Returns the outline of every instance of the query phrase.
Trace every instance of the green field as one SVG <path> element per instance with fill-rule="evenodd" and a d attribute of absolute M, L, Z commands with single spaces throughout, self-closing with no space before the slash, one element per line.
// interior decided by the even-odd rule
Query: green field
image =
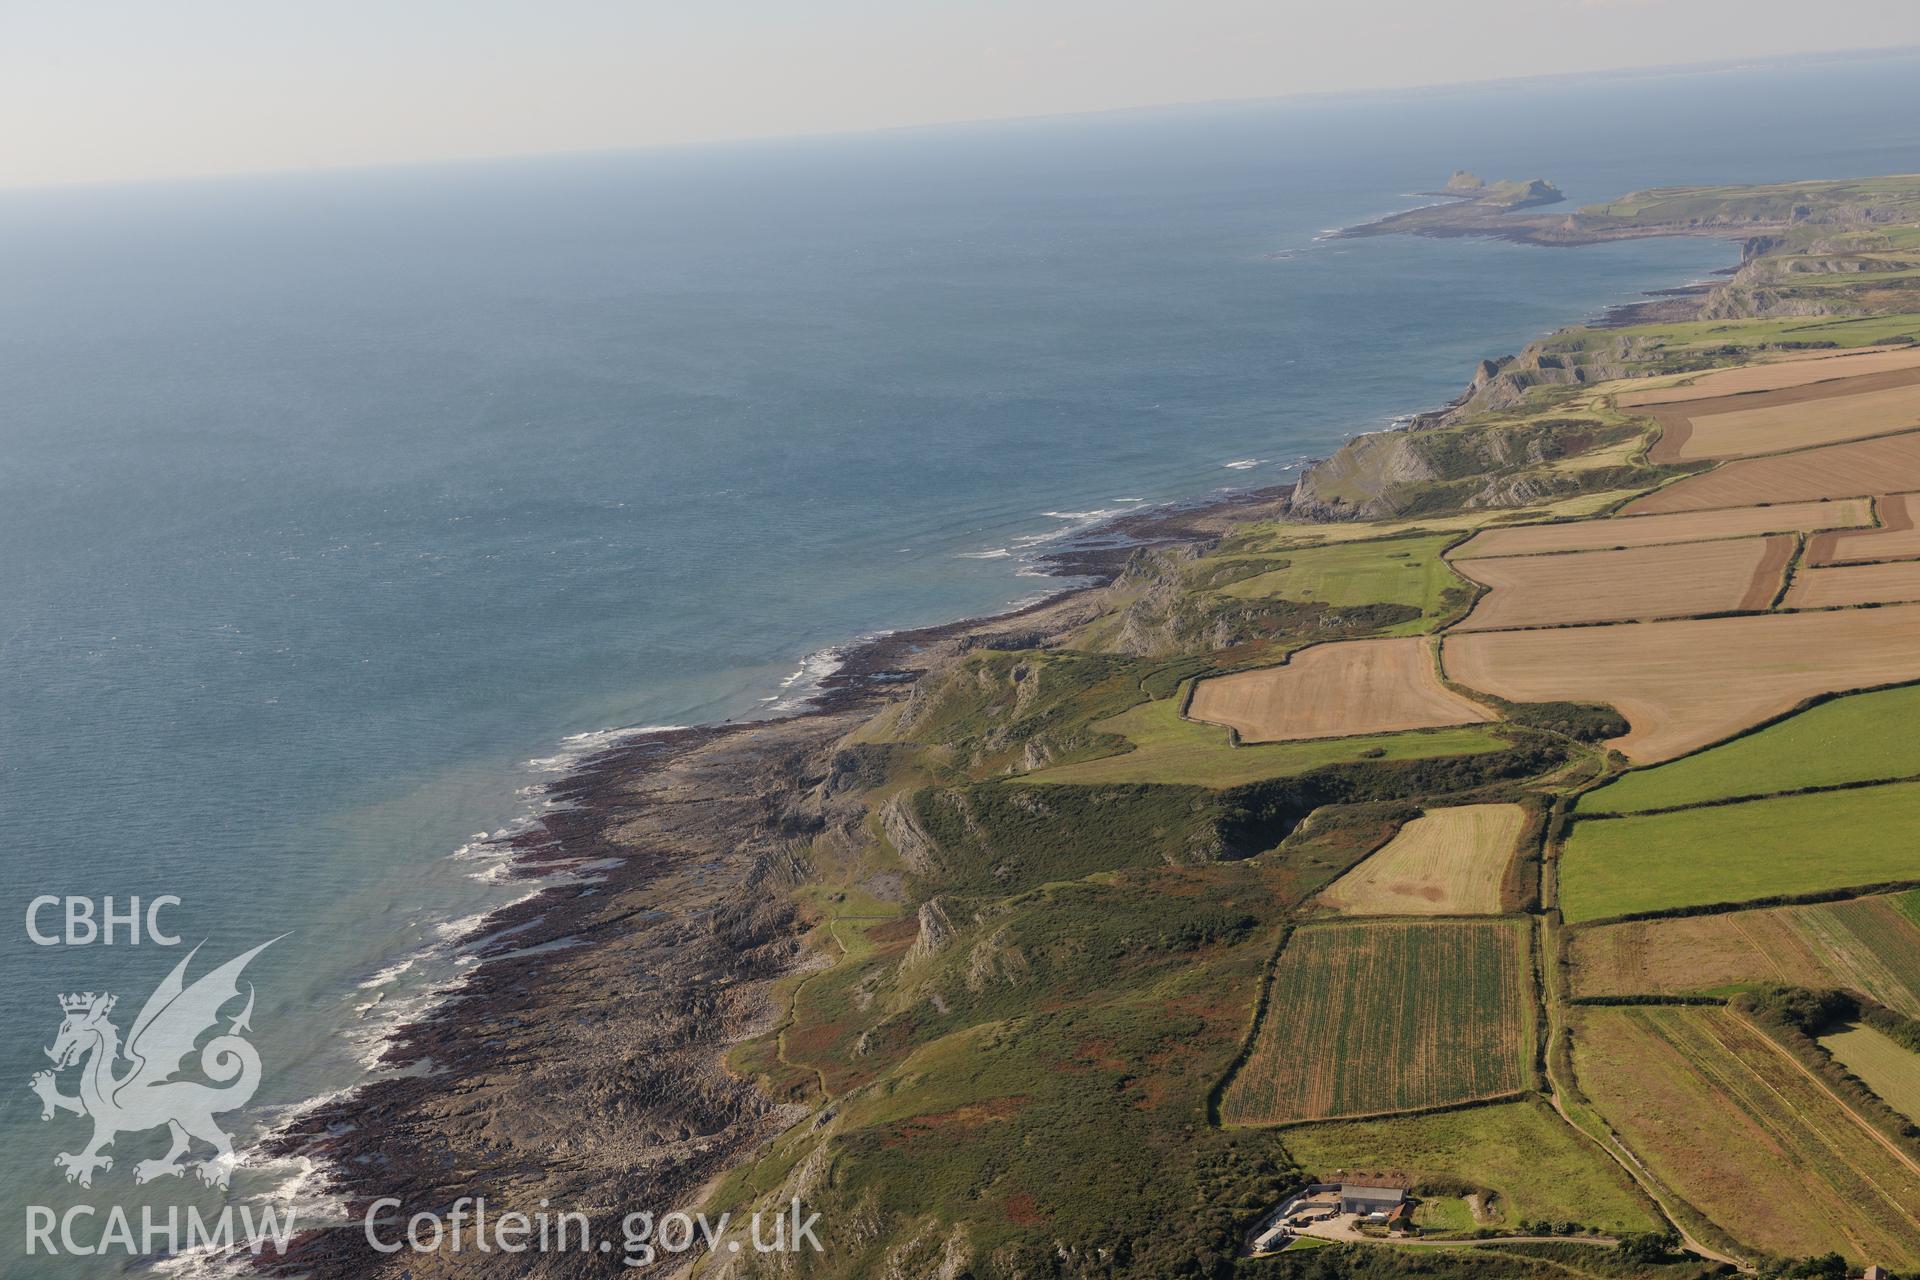
<path fill-rule="evenodd" d="M 1016 780 L 1039 783 L 1096 784 L 1131 782 L 1162 782 L 1225 788 L 1270 778 L 1300 774 L 1319 767 L 1365 759 L 1405 759 L 1468 755 L 1502 750 L 1506 745 L 1488 725 L 1308 742 L 1232 746 L 1226 728 L 1180 719 L 1178 697 L 1141 704 L 1092 726 L 1098 731 L 1124 736 L 1135 747 L 1131 752 L 1041 769 Z"/>
<path fill-rule="evenodd" d="M 1560 858 L 1560 906 L 1568 923 L 1688 906 L 1743 902 L 1857 886 L 1920 879 L 1920 857 L 1911 835 L 1920 821 L 1920 784 L 1907 783 L 1798 796 L 1789 796 L 1655 815 L 1588 820 L 1575 823 Z"/>
<path fill-rule="evenodd" d="M 1232 583 L 1222 593 L 1244 599 L 1278 599 L 1316 601 L 1343 608 L 1378 603 L 1401 604 L 1421 609 L 1423 618 L 1388 629 L 1386 635 L 1414 634 L 1426 629 L 1432 620 L 1447 611 L 1446 592 L 1469 590 L 1469 585 L 1452 572 L 1439 554 L 1457 535 L 1443 534 L 1347 543 L 1289 551 L 1283 557 L 1288 566 Z"/>
<path fill-rule="evenodd" d="M 1554 352 L 1597 352 L 1624 339 L 1637 339 L 1656 351 L 1694 357 L 1730 346 L 1753 347 L 1793 344 L 1830 346 L 1839 349 L 1875 345 L 1920 334 L 1920 312 L 1867 317 L 1802 317 L 1692 321 L 1627 326 L 1619 329 L 1573 329 L 1548 340 L 1543 346 Z"/>
<path fill-rule="evenodd" d="M 1729 743 L 1665 765 L 1627 773 L 1613 783 L 1580 797 L 1577 813 L 1635 813 L 1822 786 L 1920 776 L 1920 735 L 1910 731 L 1920 720 L 1920 685 L 1840 698 Z"/>
<path fill-rule="evenodd" d="M 1326 1178 L 1338 1170 L 1394 1170 L 1414 1178 L 1460 1182 L 1492 1193 L 1488 1225 L 1506 1228 L 1525 1220 L 1573 1221 L 1611 1231 L 1646 1231 L 1656 1228 L 1648 1207 L 1619 1167 L 1539 1101 L 1522 1101 L 1429 1115 L 1318 1124 L 1285 1131 L 1284 1140 L 1290 1154 L 1307 1171 Z"/>
<path fill-rule="evenodd" d="M 1821 1037 L 1819 1042 L 1849 1071 L 1863 1081 L 1884 1101 L 1909 1118 L 1920 1124 L 1920 1056 L 1873 1027 L 1855 1026 L 1841 1032 Z"/>
<path fill-rule="evenodd" d="M 1297 929 L 1274 969 L 1266 1008 L 1251 1053 L 1221 1098 L 1221 1119 L 1228 1124 L 1263 1125 L 1404 1111 L 1515 1093 L 1530 1084 L 1534 1010 L 1529 925 L 1517 920 L 1487 920 L 1311 925 Z"/>

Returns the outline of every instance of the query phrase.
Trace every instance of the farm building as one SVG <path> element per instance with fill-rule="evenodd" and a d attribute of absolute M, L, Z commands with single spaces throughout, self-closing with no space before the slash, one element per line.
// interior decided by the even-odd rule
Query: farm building
<path fill-rule="evenodd" d="M 1407 1197 L 1407 1190 L 1403 1187 L 1359 1184 L 1343 1184 L 1340 1190 L 1340 1208 L 1343 1213 L 1386 1215 L 1399 1206 Z"/>

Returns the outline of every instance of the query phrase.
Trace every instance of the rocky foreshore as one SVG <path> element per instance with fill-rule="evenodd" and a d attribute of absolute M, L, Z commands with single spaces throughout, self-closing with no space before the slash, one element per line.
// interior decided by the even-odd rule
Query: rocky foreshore
<path fill-rule="evenodd" d="M 359 1225 L 374 1200 L 398 1198 L 392 1217 L 446 1209 L 461 1196 L 485 1197 L 491 1210 L 587 1214 L 596 1238 L 618 1239 L 626 1213 L 697 1208 L 704 1189 L 809 1111 L 768 1097 L 724 1066 L 729 1047 L 771 1028 L 782 1015 L 774 983 L 817 961 L 803 945 L 810 924 L 787 891 L 805 877 L 807 851 L 818 841 L 854 843 L 867 814 L 857 784 L 861 760 L 835 745 L 881 706 L 907 695 L 920 674 L 977 646 L 1037 644 L 1091 616 L 1086 584 L 1110 582 L 1137 549 L 1217 537 L 1235 522 L 1284 515 L 1290 485 L 1158 507 L 1083 533 L 1042 562 L 1049 574 L 1082 580 L 1037 603 L 994 617 L 888 634 L 848 649 L 807 709 L 793 716 L 643 734 L 588 759 L 550 791 L 559 804 L 513 843 L 516 875 L 536 877 L 571 871 L 529 899 L 495 913 L 478 930 L 480 964 L 432 1012 L 395 1034 L 377 1079 L 305 1115 L 266 1144 L 269 1154 L 318 1160 L 349 1215 L 348 1226 L 309 1232 L 267 1272 L 330 1278 L 610 1275 L 608 1258 L 589 1252 L 518 1255 L 378 1253 Z M 666 1261 L 622 1274 L 672 1273 Z"/>

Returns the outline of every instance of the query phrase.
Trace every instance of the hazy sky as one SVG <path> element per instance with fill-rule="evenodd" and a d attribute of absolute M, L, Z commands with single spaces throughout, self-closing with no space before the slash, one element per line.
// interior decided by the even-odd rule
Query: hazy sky
<path fill-rule="evenodd" d="M 1920 43 L 1920 5 L 1911 0 L 1092 0 L 0 0 L 0 185 L 15 186 L 692 142 L 1333 90 L 1375 88 Z"/>

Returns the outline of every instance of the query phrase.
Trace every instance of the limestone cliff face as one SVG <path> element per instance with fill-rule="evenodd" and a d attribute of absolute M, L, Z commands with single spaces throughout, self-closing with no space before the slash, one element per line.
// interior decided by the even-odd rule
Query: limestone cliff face
<path fill-rule="evenodd" d="M 1611 474 L 1608 468 L 1586 474 L 1554 469 L 1551 464 L 1623 437 L 1633 428 L 1605 427 L 1585 419 L 1548 419 L 1492 426 L 1445 426 L 1433 420 L 1415 428 L 1356 437 L 1330 458 L 1314 465 L 1304 474 L 1295 491 L 1292 509 L 1301 518 L 1332 521 L 1395 518 L 1447 506 L 1499 510 L 1578 491 Z M 1487 380 L 1490 387 L 1508 375 L 1504 368 Z"/>

